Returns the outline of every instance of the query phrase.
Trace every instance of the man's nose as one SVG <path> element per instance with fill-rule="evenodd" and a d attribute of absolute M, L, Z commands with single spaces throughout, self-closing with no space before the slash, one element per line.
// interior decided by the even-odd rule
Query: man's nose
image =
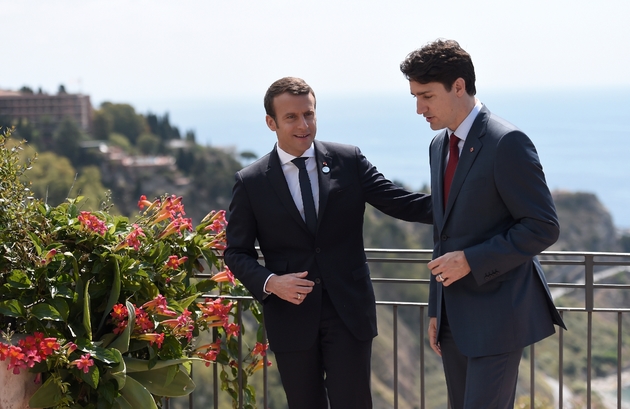
<path fill-rule="evenodd" d="M 427 110 L 427 108 L 425 104 L 424 104 L 419 100 L 417 100 L 417 114 L 419 115 L 423 115 Z"/>

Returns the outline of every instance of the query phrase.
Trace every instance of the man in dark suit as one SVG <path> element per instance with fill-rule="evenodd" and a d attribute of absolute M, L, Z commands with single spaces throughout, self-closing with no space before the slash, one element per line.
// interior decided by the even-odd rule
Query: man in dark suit
<path fill-rule="evenodd" d="M 453 40 L 437 40 L 409 54 L 401 64 L 401 70 L 410 82 L 411 93 L 416 99 L 418 115 L 424 115 L 432 130 L 446 129 L 434 138 L 430 146 L 431 183 L 434 221 L 434 259 L 427 265 L 431 270 L 429 306 L 429 337 L 432 349 L 442 357 L 450 401 L 453 409 L 513 409 L 519 364 L 524 347 L 555 333 L 554 324 L 565 327 L 554 305 L 542 270 L 536 256 L 558 239 L 559 227 L 554 204 L 535 147 L 527 136 L 516 127 L 493 114 L 476 97 L 474 68 L 470 56 Z"/>
<path fill-rule="evenodd" d="M 372 407 L 370 388 L 370 363 L 372 339 L 377 335 L 375 300 L 364 249 L 362 231 L 366 202 L 386 213 L 404 220 L 432 223 L 430 196 L 405 191 L 386 179 L 367 160 L 356 147 L 316 141 L 316 105 L 314 92 L 302 79 L 281 78 L 269 87 L 265 97 L 266 124 L 277 136 L 277 144 L 269 154 L 237 173 L 230 210 L 225 261 L 234 274 L 262 304 L 270 346 L 274 353 L 290 409 L 327 409 L 329 400 L 331 409 L 360 409 Z M 264 258 L 264 265 L 258 264 L 255 246 L 257 240 Z"/>

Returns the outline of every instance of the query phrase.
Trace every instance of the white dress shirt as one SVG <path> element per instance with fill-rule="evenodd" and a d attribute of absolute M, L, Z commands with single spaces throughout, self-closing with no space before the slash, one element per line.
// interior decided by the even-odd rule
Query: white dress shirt
<path fill-rule="evenodd" d="M 454 133 L 460 140 L 458 144 L 459 151 L 460 155 L 466 139 L 469 132 L 473 124 L 483 105 L 479 100 L 475 98 L 475 105 L 467 117 L 462 122 L 454 132 L 448 128 L 446 129 L 449 137 Z M 447 153 L 446 162 L 447 164 L 451 152 Z"/>
<path fill-rule="evenodd" d="M 291 161 L 297 157 L 284 151 L 277 145 L 277 151 L 285 178 L 295 204 L 301 215 L 303 220 L 305 220 L 305 216 L 303 203 L 299 180 L 299 168 Z M 306 168 L 310 181 L 316 212 L 318 215 L 319 209 L 319 194 L 318 175 L 314 147 L 312 146 L 300 156 L 308 158 L 305 163 Z M 263 290 L 266 294 L 271 294 L 267 290 L 267 283 L 271 277 L 276 274 L 271 273 L 264 283 Z"/>

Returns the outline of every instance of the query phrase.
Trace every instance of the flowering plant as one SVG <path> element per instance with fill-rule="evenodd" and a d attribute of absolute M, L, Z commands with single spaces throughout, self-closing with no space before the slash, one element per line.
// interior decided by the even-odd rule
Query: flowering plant
<path fill-rule="evenodd" d="M 21 181 L 30 164 L 23 165 L 18 154 L 21 144 L 10 148 L 6 130 L 0 138 L 0 322 L 4 340 L 0 340 L 0 357 L 15 374 L 26 370 L 37 374 L 36 380 L 43 383 L 29 401 L 30 407 L 161 408 L 162 398 L 189 394 L 196 387 L 190 376 L 191 361 L 198 360 L 222 365 L 222 387 L 236 400 L 238 355 L 237 338 L 242 330 L 234 319 L 236 303 L 251 311 L 260 324 L 261 316 L 258 304 L 247 299 L 229 300 L 231 296 L 243 296 L 248 294 L 218 257 L 225 246 L 225 211 L 212 211 L 195 227 L 185 215 L 181 197 L 167 196 L 151 201 L 142 195 L 138 204 L 143 213 L 134 221 L 110 214 L 107 207 L 95 212 L 82 211 L 83 198 L 70 199 L 55 208 L 29 197 L 27 184 Z M 267 346 L 259 341 L 243 361 L 243 385 L 247 390 L 245 407 L 255 408 L 255 391 L 247 383 L 247 377 L 261 367 Z M 199 334 L 210 329 L 216 336 L 215 342 L 207 345 L 195 345 Z M 211 270 L 204 279 L 193 276 L 205 269 Z"/>

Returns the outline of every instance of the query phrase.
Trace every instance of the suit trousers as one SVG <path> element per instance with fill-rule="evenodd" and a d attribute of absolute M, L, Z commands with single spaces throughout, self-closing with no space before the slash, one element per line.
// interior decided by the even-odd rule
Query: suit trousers
<path fill-rule="evenodd" d="M 290 409 L 327 409 L 329 400 L 331 409 L 372 409 L 372 403 L 370 385 L 371 357 L 372 340 L 362 341 L 356 339 L 339 317 L 325 289 L 322 296 L 322 312 L 317 340 L 310 349 L 302 351 L 274 353 Z"/>
<path fill-rule="evenodd" d="M 440 328 L 440 345 L 451 409 L 513 409 L 514 405 L 519 366 L 523 351 L 523 348 L 508 353 L 481 357 L 467 357 L 460 352 L 455 343 L 446 316 L 444 308 Z"/>

